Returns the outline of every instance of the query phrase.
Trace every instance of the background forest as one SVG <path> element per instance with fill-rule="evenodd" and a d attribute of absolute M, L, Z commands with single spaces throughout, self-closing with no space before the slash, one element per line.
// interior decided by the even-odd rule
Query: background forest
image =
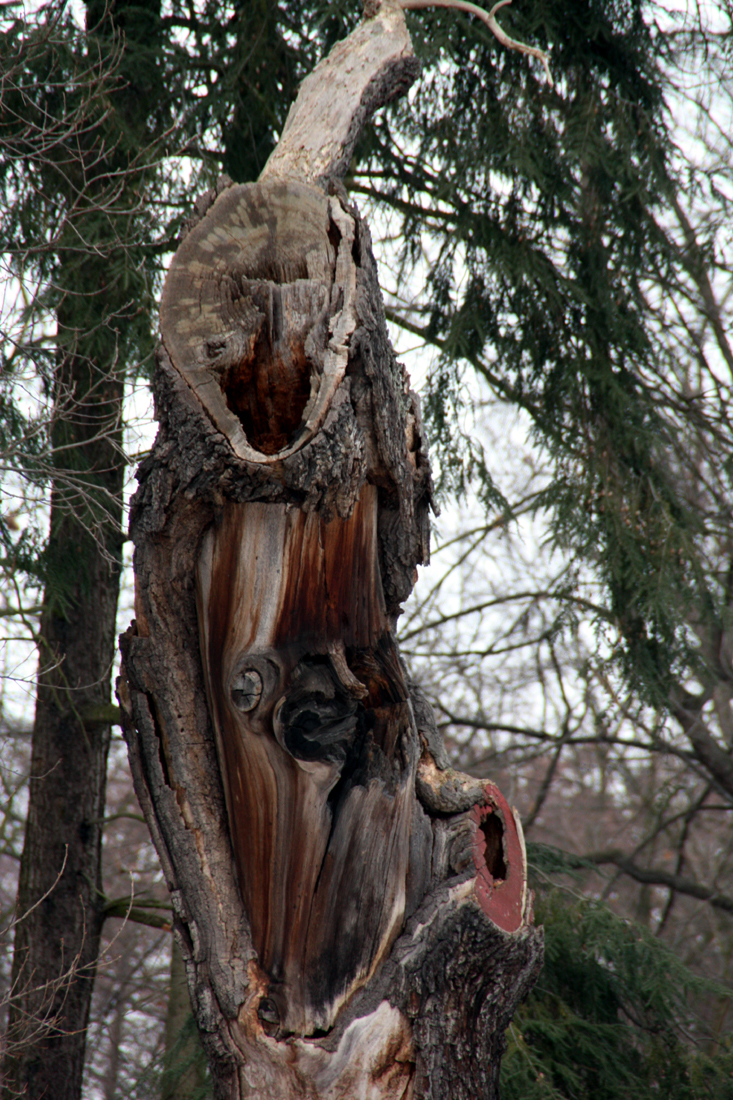
<path fill-rule="evenodd" d="M 479 21 L 451 9 L 409 15 L 423 74 L 407 98 L 377 117 L 356 152 L 346 185 L 371 222 L 394 343 L 418 380 L 443 510 L 435 520 L 433 558 L 399 624 L 403 655 L 433 706 L 454 766 L 495 780 L 524 819 L 538 919 L 546 929 L 546 969 L 510 1031 L 502 1085 L 507 1100 L 733 1097 L 733 511 L 733 348 L 729 339 L 733 284 L 733 12 L 725 0 L 654 4 L 645 0 L 517 0 L 498 14 L 509 35 L 550 52 L 551 85 L 538 62 L 505 50 Z M 275 144 L 300 80 L 361 15 L 353 3 L 118 0 L 34 7 L 0 3 L 0 478 L 1 753 L 0 914 L 5 1097 L 17 1096 L 37 1059 L 59 1058 L 68 1098 L 205 1097 L 208 1083 L 188 1020 L 187 992 L 171 942 L 167 896 L 129 778 L 114 698 L 115 638 L 133 616 L 123 508 L 152 432 L 149 391 L 161 280 L 197 196 L 225 173 L 239 183 L 256 179 Z M 19 968 L 23 951 L 33 959 L 33 982 Z"/>

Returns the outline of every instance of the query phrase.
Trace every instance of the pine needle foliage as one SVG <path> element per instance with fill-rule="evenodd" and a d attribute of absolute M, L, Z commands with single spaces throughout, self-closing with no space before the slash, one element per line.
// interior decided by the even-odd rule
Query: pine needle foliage
<path fill-rule="evenodd" d="M 20 10 L 0 34 L 0 65 L 3 109 L 0 115 L 0 244 L 5 292 L 2 320 L 0 442 L 6 501 L 0 525 L 4 562 L 56 588 L 61 600 L 70 562 L 49 551 L 42 522 L 17 535 L 12 511 L 32 514 L 53 481 L 59 504 L 78 518 L 113 557 L 119 556 L 119 475 L 89 474 L 83 441 L 107 435 L 117 453 L 102 462 L 105 471 L 121 465 L 121 388 L 151 367 L 157 328 L 157 295 L 165 254 L 174 251 L 193 196 L 214 182 L 222 170 L 240 183 L 256 179 L 274 146 L 302 77 L 359 16 L 350 4 L 234 5 L 173 3 L 164 9 L 157 0 L 87 3 L 85 28 L 78 26 L 65 4 L 54 0 L 26 16 Z M 63 377 L 62 362 L 74 373 L 73 387 Z"/>
<path fill-rule="evenodd" d="M 536 505 L 548 511 L 554 543 L 592 567 L 605 590 L 608 615 L 617 632 L 615 655 L 627 680 L 650 704 L 664 703 L 680 675 L 704 676 L 704 661 L 690 623 L 720 624 L 725 598 L 715 534 L 721 527 L 723 496 L 710 491 L 710 480 L 725 481 L 732 457 L 726 402 L 713 397 L 698 380 L 700 360 L 713 375 L 729 353 L 709 292 L 725 263 L 717 242 L 730 212 L 725 190 L 713 192 L 707 176 L 679 153 L 673 112 L 682 55 L 703 47 L 693 32 L 683 41 L 664 13 L 646 0 L 571 0 L 563 4 L 540 0 L 503 8 L 499 18 L 511 36 L 551 51 L 554 88 L 524 56 L 504 50 L 478 22 L 450 11 L 413 18 L 413 33 L 427 70 L 414 95 L 375 126 L 355 171 L 356 186 L 391 206 L 401 219 L 402 273 L 407 276 L 428 240 L 432 258 L 422 307 L 397 317 L 441 350 L 428 398 L 427 414 L 444 470 L 455 470 L 460 411 L 473 400 L 454 364 L 469 364 L 498 396 L 527 412 L 547 463 L 549 483 Z M 486 487 L 485 497 L 496 505 L 489 455 L 477 462 L 475 441 L 463 458 Z M 706 204 L 702 236 L 691 228 L 686 211 L 688 199 Z M 704 462 L 715 448 L 715 478 Z M 721 54 L 725 46 L 710 40 L 707 47 Z"/>
<path fill-rule="evenodd" d="M 345 36 L 359 18 L 359 9 L 345 0 L 330 4 L 317 0 L 301 0 L 277 5 L 266 0 L 223 4 L 210 0 L 194 5 L 173 0 L 160 22 L 167 40 L 169 85 L 174 90 L 181 134 L 187 134 L 183 145 L 188 155 L 203 164 L 213 178 L 222 170 L 239 184 L 256 180 L 275 146 L 301 81 L 333 44 Z"/>
<path fill-rule="evenodd" d="M 688 1002 L 705 994 L 730 995 L 712 984 L 694 977 L 666 946 L 640 927 L 617 917 L 602 902 L 574 897 L 562 890 L 541 890 L 536 915 L 545 930 L 545 965 L 536 987 L 515 1018 L 508 1032 L 508 1049 L 502 1063 L 502 1097 L 506 1100 L 681 1100 L 729 1100 L 733 1095 L 733 1048 L 714 1045 L 708 1054 Z"/>
<path fill-rule="evenodd" d="M 122 453 L 121 401 L 125 381 L 149 365 L 153 352 L 154 287 L 158 260 L 153 247 L 153 219 L 145 201 L 155 198 L 159 176 L 156 141 L 165 119 L 140 117 L 139 96 L 154 93 L 156 67 L 146 64 L 142 78 L 133 65 L 120 28 L 100 20 L 91 34 L 80 30 L 62 5 L 53 3 L 13 22 L 0 38 L 3 70 L 3 110 L 0 122 L 0 249 L 4 258 L 3 344 L 1 370 L 0 440 L 7 496 L 28 499 L 29 511 L 53 482 L 56 516 L 73 515 L 87 534 L 115 559 L 119 557 Z M 68 567 L 85 552 L 80 544 L 51 552 L 40 530 L 30 525 L 19 539 L 7 523 L 0 530 L 7 567 L 21 569 L 50 584 L 63 605 L 65 580 L 76 571 Z"/>
<path fill-rule="evenodd" d="M 208 1066 L 193 1015 L 189 1012 L 186 1021 L 180 1030 L 171 1049 L 155 1058 L 132 1085 L 127 1095 L 129 1100 L 214 1100 L 213 1085 L 208 1070 Z"/>

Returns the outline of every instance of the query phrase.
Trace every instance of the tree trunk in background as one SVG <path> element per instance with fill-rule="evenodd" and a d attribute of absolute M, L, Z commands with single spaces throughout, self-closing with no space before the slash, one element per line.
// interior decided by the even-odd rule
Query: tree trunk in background
<path fill-rule="evenodd" d="M 30 781 L 29 806 L 19 884 L 10 1012 L 4 1073 L 5 1096 L 80 1098 L 87 1025 L 102 923 L 101 855 L 110 725 L 94 720 L 94 712 L 109 706 L 120 568 L 122 505 L 121 419 L 122 383 L 111 366 L 108 377 L 80 350 L 59 362 L 53 444 L 63 471 L 53 488 L 47 558 L 50 572 L 41 620 L 39 670 Z"/>
<path fill-rule="evenodd" d="M 89 3 L 88 22 L 101 58 L 110 57 L 110 82 L 106 103 L 67 143 L 42 154 L 40 171 L 49 194 L 57 196 L 59 209 L 73 212 L 70 226 L 62 222 L 53 286 L 57 296 L 57 364 L 53 387 L 51 439 L 54 466 L 43 607 L 38 638 L 39 660 L 28 813 L 18 888 L 11 998 L 3 1073 L 3 1097 L 80 1100 L 87 1029 L 103 920 L 102 847 L 110 727 L 109 718 L 121 562 L 123 477 L 122 410 L 125 376 L 141 347 L 140 309 L 146 300 L 141 258 L 127 252 L 135 245 L 142 173 L 135 163 L 148 139 L 149 102 L 134 83 L 124 81 L 129 52 L 142 40 L 151 49 L 156 35 L 156 5 L 119 0 L 113 5 Z M 156 66 L 145 65 L 142 79 L 150 92 Z M 120 48 L 120 31 L 124 24 L 125 48 Z"/>
<path fill-rule="evenodd" d="M 170 984 L 165 1026 L 165 1045 L 164 1068 L 161 1086 L 161 1100 L 198 1100 L 206 1094 L 206 1067 L 205 1056 L 201 1047 L 192 1013 L 184 960 L 178 942 L 173 937 L 171 951 Z"/>
<path fill-rule="evenodd" d="M 102 1082 L 104 1100 L 117 1100 L 124 1020 L 126 1006 L 118 1002 L 110 1021 L 107 1034 L 109 1050 L 107 1065 Z"/>
<path fill-rule="evenodd" d="M 496 787 L 449 771 L 431 712 L 406 675 L 394 639 L 394 625 L 428 549 L 430 478 L 417 401 L 389 343 L 368 230 L 336 181 L 370 112 L 407 88 L 416 70 L 402 12 L 387 4 L 328 57 L 304 84 L 279 144 L 257 185 L 222 188 L 199 205 L 200 220 L 177 251 L 164 290 L 156 394 L 159 435 L 142 468 L 131 521 L 136 550 L 136 621 L 124 637 L 120 692 L 136 788 L 169 884 L 195 1012 L 219 1098 L 496 1098 L 505 1028 L 539 971 L 542 938 L 532 927 L 521 826 Z"/>

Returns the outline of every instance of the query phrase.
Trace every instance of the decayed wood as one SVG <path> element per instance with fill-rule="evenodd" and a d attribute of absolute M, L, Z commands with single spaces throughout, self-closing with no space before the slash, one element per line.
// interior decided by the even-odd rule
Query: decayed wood
<path fill-rule="evenodd" d="M 394 625 L 419 563 L 427 559 L 430 476 L 417 402 L 389 344 L 368 231 L 338 186 L 313 186 L 323 171 L 315 143 L 298 170 L 300 102 L 281 152 L 258 185 L 225 188 L 207 202 L 172 263 L 161 310 L 162 344 L 155 383 L 159 433 L 151 455 L 141 468 L 130 528 L 135 542 L 136 621 L 124 637 L 120 691 L 135 783 L 171 892 L 196 1015 L 220 1098 L 473 1098 L 495 1096 L 505 1027 L 540 966 L 542 937 L 532 928 L 521 825 L 495 786 L 451 772 L 429 706 L 417 686 L 408 684 L 394 639 Z M 334 168 L 357 116 L 415 73 L 399 13 L 392 5 L 356 33 L 356 57 L 367 42 L 376 70 L 361 65 L 340 138 L 323 162 Z M 337 76 L 351 56 L 347 47 L 336 59 Z M 318 102 L 318 86 L 305 90 L 304 103 Z M 385 34 L 397 34 L 399 62 Z"/>
<path fill-rule="evenodd" d="M 186 237 L 175 258 L 165 286 L 161 308 L 161 326 L 171 357 L 239 458 L 272 464 L 299 449 L 318 431 L 346 369 L 348 341 L 355 329 L 355 267 L 352 255 L 354 225 L 337 200 L 312 187 L 278 180 L 268 184 L 228 189 L 218 199 L 216 217 L 208 216 Z"/>
<path fill-rule="evenodd" d="M 402 925 L 417 751 L 407 690 L 388 623 L 377 563 L 377 489 L 367 484 L 347 521 L 337 516 L 325 523 L 319 514 L 272 503 L 232 504 L 206 534 L 199 563 L 199 624 L 206 681 L 221 762 L 235 857 L 257 957 L 271 981 L 260 1015 L 283 1033 L 308 1034 L 331 1027 L 337 1009 L 354 986 L 364 983 Z"/>

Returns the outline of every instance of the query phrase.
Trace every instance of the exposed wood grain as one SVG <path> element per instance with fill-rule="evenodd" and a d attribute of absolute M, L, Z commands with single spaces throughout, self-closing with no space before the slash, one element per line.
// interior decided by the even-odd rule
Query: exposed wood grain
<path fill-rule="evenodd" d="M 172 262 L 164 290 L 161 307 L 161 330 L 170 357 L 239 458 L 257 462 L 276 462 L 303 447 L 320 428 L 348 361 L 348 341 L 356 326 L 355 306 L 356 278 L 353 256 L 354 221 L 335 198 L 328 198 L 322 191 L 296 182 L 276 180 L 270 183 L 226 188 L 183 242 Z"/>
<path fill-rule="evenodd" d="M 266 502 L 229 506 L 205 536 L 198 568 L 199 621 L 207 689 L 219 749 L 233 843 L 245 905 L 260 963 L 270 980 L 262 1013 L 279 1033 L 305 1034 L 329 1028 L 342 1000 L 369 975 L 403 922 L 417 743 L 405 682 L 389 630 L 377 559 L 377 489 L 366 485 L 350 518 L 324 522 L 319 515 Z"/>
<path fill-rule="evenodd" d="M 402 16 L 389 1 L 305 84 L 277 152 L 258 186 L 221 186 L 199 205 L 200 221 L 190 230 L 171 265 L 161 309 L 162 340 L 155 382 L 158 439 L 141 470 L 131 518 L 136 577 L 136 621 L 122 640 L 123 666 L 119 692 L 135 784 L 173 899 L 176 927 L 217 1100 L 350 1100 L 495 1099 L 506 1025 L 538 972 L 542 936 L 532 929 L 521 826 L 495 787 L 451 772 L 427 699 L 405 679 L 393 629 L 420 562 L 427 560 L 431 480 L 418 403 L 389 343 L 368 230 L 339 188 L 324 183 L 346 165 L 353 141 L 369 110 L 404 87 L 416 70 Z"/>

